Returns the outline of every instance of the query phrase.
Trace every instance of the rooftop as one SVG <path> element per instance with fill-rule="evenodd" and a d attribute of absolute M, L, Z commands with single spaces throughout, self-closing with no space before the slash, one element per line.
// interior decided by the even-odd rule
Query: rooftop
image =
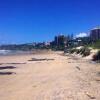
<path fill-rule="evenodd" d="M 100 26 L 98 26 L 92 29 L 93 30 L 100 29 Z"/>

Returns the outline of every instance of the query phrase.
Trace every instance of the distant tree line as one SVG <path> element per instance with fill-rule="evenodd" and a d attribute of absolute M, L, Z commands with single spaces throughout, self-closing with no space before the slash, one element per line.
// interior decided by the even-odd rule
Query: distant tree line
<path fill-rule="evenodd" d="M 50 47 L 51 46 L 47 45 L 48 46 L 44 45 L 44 43 L 38 43 L 34 45 L 32 44 L 18 44 L 6 45 L 2 45 L 0 46 L 0 50 L 17 50 L 28 51 L 36 49 L 50 49 Z"/>

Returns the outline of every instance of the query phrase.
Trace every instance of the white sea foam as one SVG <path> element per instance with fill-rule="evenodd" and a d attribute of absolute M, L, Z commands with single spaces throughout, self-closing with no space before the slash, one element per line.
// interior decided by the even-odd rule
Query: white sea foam
<path fill-rule="evenodd" d="M 29 54 L 33 52 L 29 51 L 26 51 L 14 50 L 0 50 L 0 55 L 14 55 L 18 54 L 16 55 L 21 54 Z"/>
<path fill-rule="evenodd" d="M 10 53 L 12 51 L 10 50 L 0 50 L 0 55 L 5 55 Z"/>

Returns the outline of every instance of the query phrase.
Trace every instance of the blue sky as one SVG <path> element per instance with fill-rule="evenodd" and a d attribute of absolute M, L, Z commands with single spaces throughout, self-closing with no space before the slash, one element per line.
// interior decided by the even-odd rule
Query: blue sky
<path fill-rule="evenodd" d="M 37 41 L 35 42 L 44 41 L 49 41 L 53 40 L 53 37 L 58 34 L 61 33 L 65 34 L 65 35 L 73 33 L 73 34 L 77 34 L 81 32 L 89 32 L 90 29 L 98 25 L 100 25 L 100 0 L 0 0 L 0 44 L 5 43 L 9 44 L 10 43 L 23 43 Z"/>

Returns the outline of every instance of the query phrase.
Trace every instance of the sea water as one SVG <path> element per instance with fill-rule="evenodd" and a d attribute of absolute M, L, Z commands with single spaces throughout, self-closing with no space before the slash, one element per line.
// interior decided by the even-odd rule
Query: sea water
<path fill-rule="evenodd" d="M 8 55 L 12 55 L 25 54 L 31 54 L 33 52 L 31 51 L 27 51 L 15 50 L 0 50 L 0 55 L 6 55 L 4 56 Z"/>

